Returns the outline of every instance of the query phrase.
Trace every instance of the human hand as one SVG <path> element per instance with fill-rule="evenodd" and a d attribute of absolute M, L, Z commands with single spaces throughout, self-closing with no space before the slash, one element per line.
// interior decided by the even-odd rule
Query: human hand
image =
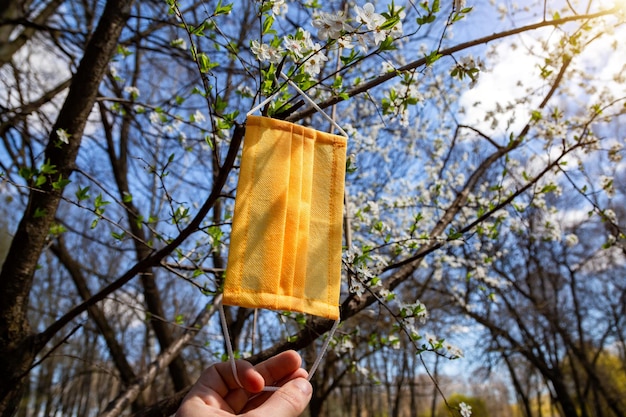
<path fill-rule="evenodd" d="M 311 397 L 312 387 L 306 379 L 308 373 L 301 367 L 301 356 L 294 351 L 286 351 L 254 366 L 243 360 L 237 361 L 237 375 L 244 388 L 240 387 L 233 376 L 230 363 L 225 362 L 213 365 L 205 370 L 182 402 L 175 417 L 223 417 L 241 414 L 248 417 L 297 417 L 303 412 Z M 278 386 L 279 390 L 271 392 L 261 392 L 265 386 Z"/>

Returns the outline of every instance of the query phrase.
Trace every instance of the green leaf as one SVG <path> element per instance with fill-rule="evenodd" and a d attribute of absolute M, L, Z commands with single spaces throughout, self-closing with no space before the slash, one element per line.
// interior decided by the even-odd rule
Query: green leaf
<path fill-rule="evenodd" d="M 453 23 L 461 20 L 465 17 L 463 14 L 459 13 L 455 13 L 452 19 L 452 21 Z"/>
<path fill-rule="evenodd" d="M 192 35 L 200 36 L 204 36 L 204 30 L 206 26 L 205 21 L 198 26 L 196 27 L 189 25 L 189 30 Z"/>
<path fill-rule="evenodd" d="M 107 205 L 111 203 L 110 202 L 103 200 L 102 194 L 99 194 L 96 198 L 94 202 L 94 205 L 96 209 L 98 209 Z"/>
<path fill-rule="evenodd" d="M 56 165 L 51 164 L 49 160 L 41 166 L 40 171 L 41 173 L 45 175 L 49 175 L 57 173 Z"/>
<path fill-rule="evenodd" d="M 218 66 L 219 66 L 219 64 L 211 61 L 208 56 L 204 53 L 200 53 L 198 56 L 198 62 L 199 68 L 202 73 L 208 73 L 214 68 Z"/>
<path fill-rule="evenodd" d="M 531 113 L 531 120 L 534 122 L 536 122 L 542 119 L 542 114 L 540 110 L 533 110 Z"/>
<path fill-rule="evenodd" d="M 118 45 L 117 48 L 117 53 L 122 55 L 124 58 L 129 56 L 132 55 L 132 52 L 128 49 L 125 47 L 121 45 Z"/>
<path fill-rule="evenodd" d="M 464 235 L 462 233 L 455 230 L 456 229 L 451 228 L 448 232 L 448 240 L 455 240 L 460 238 Z"/>
<path fill-rule="evenodd" d="M 264 34 L 275 33 L 275 32 L 272 28 L 274 21 L 274 20 L 273 16 L 269 15 L 268 15 L 263 22 L 263 27 L 262 34 Z"/>
<path fill-rule="evenodd" d="M 216 247 L 220 245 L 221 239 L 224 235 L 223 231 L 220 227 L 216 226 L 210 226 L 207 230 L 207 232 L 211 238 L 212 242 L 212 246 Z"/>
<path fill-rule="evenodd" d="M 387 51 L 396 50 L 397 48 L 393 43 L 393 39 L 389 36 L 388 36 L 380 43 L 379 47 L 379 51 Z"/>
<path fill-rule="evenodd" d="M 88 193 L 88 192 L 90 188 L 89 186 L 82 188 L 79 185 L 78 189 L 75 194 L 78 200 L 81 201 L 91 198 L 90 197 Z"/>
<path fill-rule="evenodd" d="M 144 217 L 145 216 L 139 215 L 134 219 L 136 226 L 140 229 L 142 229 L 143 225 Z"/>
<path fill-rule="evenodd" d="M 215 111 L 218 113 L 223 113 L 226 108 L 228 104 L 228 102 L 218 95 L 215 100 L 214 107 Z"/>
<path fill-rule="evenodd" d="M 43 217 L 47 214 L 46 210 L 39 207 L 38 206 L 35 210 L 33 217 L 36 219 L 39 218 Z"/>
<path fill-rule="evenodd" d="M 57 223 L 53 223 L 50 227 L 49 234 L 53 236 L 58 236 L 66 232 L 68 230 L 62 225 Z"/>
<path fill-rule="evenodd" d="M 27 167 L 23 167 L 19 169 L 19 175 L 23 178 L 27 180 L 30 180 L 36 173 L 36 171 L 31 169 Z"/>
<path fill-rule="evenodd" d="M 418 17 L 416 20 L 416 21 L 420 26 L 423 25 L 431 23 L 435 21 L 436 16 L 432 14 L 429 14 L 429 15 L 422 17 Z"/>
<path fill-rule="evenodd" d="M 207 134 L 204 138 L 205 139 L 205 143 L 209 146 L 211 150 L 214 150 L 215 146 L 211 136 Z"/>
<path fill-rule="evenodd" d="M 557 185 L 555 184 L 548 184 L 543 187 L 542 188 L 540 192 L 543 193 L 549 193 L 554 191 L 557 190 Z"/>
<path fill-rule="evenodd" d="M 380 27 L 380 29 L 385 30 L 389 30 L 393 28 L 400 20 L 399 16 L 393 16 L 385 21 Z"/>
<path fill-rule="evenodd" d="M 426 66 L 430 66 L 431 65 L 439 59 L 440 59 L 442 55 L 437 51 L 433 51 L 425 57 L 426 61 Z"/>
<path fill-rule="evenodd" d="M 341 56 L 341 60 L 344 66 L 346 66 L 356 61 L 361 58 L 360 54 L 355 50 L 357 49 L 352 49 L 349 55 L 345 56 Z"/>
<path fill-rule="evenodd" d="M 58 180 L 52 183 L 53 188 L 56 190 L 61 190 L 70 183 L 71 183 L 71 180 L 62 178 L 62 177 L 63 176 L 59 175 Z"/>
<path fill-rule="evenodd" d="M 231 4 L 222 5 L 222 1 L 220 0 L 217 5 L 215 10 L 214 15 L 230 14 L 231 10 L 232 11 L 233 6 L 232 2 Z"/>

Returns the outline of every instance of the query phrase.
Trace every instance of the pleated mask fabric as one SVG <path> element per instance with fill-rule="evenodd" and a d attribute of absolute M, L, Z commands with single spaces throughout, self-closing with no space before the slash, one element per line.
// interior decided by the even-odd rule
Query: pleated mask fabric
<path fill-rule="evenodd" d="M 347 138 L 275 119 L 250 115 L 247 120 L 233 220 L 229 254 L 223 293 L 223 304 L 237 306 L 301 312 L 335 320 L 339 319 L 339 303 L 341 276 L 342 220 Z"/>

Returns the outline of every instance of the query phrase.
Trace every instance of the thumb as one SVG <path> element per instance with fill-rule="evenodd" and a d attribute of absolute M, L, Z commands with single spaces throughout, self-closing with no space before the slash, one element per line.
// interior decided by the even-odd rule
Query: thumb
<path fill-rule="evenodd" d="M 254 416 L 291 417 L 296 417 L 303 413 L 311 398 L 312 394 L 312 387 L 309 381 L 304 378 L 295 378 L 285 384 L 276 391 L 258 408 L 250 413 L 250 417 Z"/>

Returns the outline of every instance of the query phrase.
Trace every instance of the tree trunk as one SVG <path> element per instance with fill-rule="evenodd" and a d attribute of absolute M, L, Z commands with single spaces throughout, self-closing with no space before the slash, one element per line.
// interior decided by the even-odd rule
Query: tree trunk
<path fill-rule="evenodd" d="M 97 28 L 90 40 L 80 64 L 70 86 L 68 94 L 51 133 L 43 158 L 49 166 L 54 165 L 56 172 L 50 175 L 41 187 L 31 191 L 28 206 L 19 224 L 0 274 L 0 376 L 0 415 L 7 416 L 14 414 L 24 390 L 28 371 L 35 358 L 47 341 L 33 336 L 27 316 L 29 295 L 32 287 L 35 271 L 61 198 L 61 192 L 54 189 L 52 183 L 60 178 L 68 179 L 73 170 L 87 118 L 94 104 L 100 82 L 116 49 L 119 36 L 129 15 L 131 0 L 108 0 Z M 56 133 L 57 129 L 64 129 L 70 138 L 68 144 L 61 143 Z"/>

